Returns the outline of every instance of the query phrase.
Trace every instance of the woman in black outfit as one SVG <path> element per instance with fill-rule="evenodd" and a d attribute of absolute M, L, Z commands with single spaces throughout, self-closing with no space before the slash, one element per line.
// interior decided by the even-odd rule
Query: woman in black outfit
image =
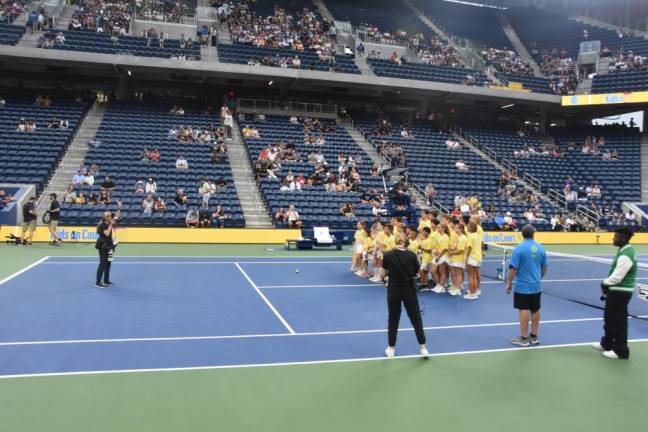
<path fill-rule="evenodd" d="M 101 221 L 97 227 L 98 238 L 96 244 L 96 248 L 99 254 L 99 264 L 97 269 L 96 282 L 95 287 L 100 288 L 106 288 L 113 284 L 110 280 L 110 269 L 115 245 L 112 236 L 112 234 L 115 228 L 116 218 L 114 220 L 112 212 L 104 212 Z"/>

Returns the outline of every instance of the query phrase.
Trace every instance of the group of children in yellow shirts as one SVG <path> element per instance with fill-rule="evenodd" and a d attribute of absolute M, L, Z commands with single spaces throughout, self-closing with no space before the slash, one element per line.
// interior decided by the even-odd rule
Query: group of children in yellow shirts
<path fill-rule="evenodd" d="M 382 258 L 384 253 L 395 248 L 395 233 L 400 232 L 406 235 L 408 239 L 407 248 L 418 256 L 421 266 L 419 277 L 419 290 L 430 290 L 438 294 L 447 292 L 455 297 L 461 295 L 464 281 L 464 273 L 467 273 L 468 291 L 462 298 L 469 300 L 477 300 L 481 294 L 480 286 L 481 276 L 480 269 L 483 257 L 483 231 L 478 216 L 473 216 L 460 221 L 447 215 L 442 216 L 440 221 L 436 219 L 436 214 L 427 212 L 422 216 L 417 228 L 406 226 L 394 218 L 389 224 L 375 223 L 371 228 L 359 221 L 354 237 L 354 253 L 351 271 L 361 277 L 369 278 L 372 282 L 380 283 L 385 281 L 385 272 L 382 266 Z M 450 279 L 453 283 L 448 286 Z"/>

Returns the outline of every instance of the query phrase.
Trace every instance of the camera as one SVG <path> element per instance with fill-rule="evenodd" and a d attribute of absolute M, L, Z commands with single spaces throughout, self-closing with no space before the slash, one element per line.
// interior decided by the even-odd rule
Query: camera
<path fill-rule="evenodd" d="M 13 234 L 9 234 L 9 235 L 5 237 L 6 241 L 7 244 L 20 245 L 21 242 L 20 237 L 18 237 Z"/>

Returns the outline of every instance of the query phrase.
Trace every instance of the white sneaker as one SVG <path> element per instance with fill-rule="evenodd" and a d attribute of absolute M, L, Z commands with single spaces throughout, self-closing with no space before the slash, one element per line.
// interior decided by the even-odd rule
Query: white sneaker
<path fill-rule="evenodd" d="M 446 291 L 446 290 L 443 286 L 439 285 L 436 285 L 431 291 L 438 294 L 445 293 Z"/>
<path fill-rule="evenodd" d="M 355 267 L 351 267 L 350 270 L 350 272 L 355 273 L 357 269 Z"/>
<path fill-rule="evenodd" d="M 362 270 L 357 270 L 354 274 L 359 277 L 362 277 L 364 273 L 363 272 Z"/>
<path fill-rule="evenodd" d="M 605 357 L 609 359 L 619 359 L 619 357 L 613 350 L 609 350 L 607 351 L 603 351 L 602 354 Z"/>
<path fill-rule="evenodd" d="M 477 296 L 481 296 L 482 294 L 481 290 L 478 290 L 476 293 Z"/>
<path fill-rule="evenodd" d="M 420 345 L 420 354 L 422 358 L 426 359 L 429 357 L 429 353 L 425 345 Z"/>
<path fill-rule="evenodd" d="M 479 296 L 476 294 L 469 294 L 471 293 L 464 295 L 463 298 L 467 300 L 475 300 L 479 299 Z"/>
<path fill-rule="evenodd" d="M 600 342 L 596 342 L 591 345 L 592 348 L 598 351 L 605 351 Z"/>
<path fill-rule="evenodd" d="M 389 358 L 393 358 L 395 355 L 395 348 L 390 346 L 388 346 L 385 350 L 385 356 Z"/>
<path fill-rule="evenodd" d="M 379 283 L 380 282 L 380 278 L 379 280 L 376 276 L 372 276 L 374 277 L 369 278 L 369 281 L 376 283 Z"/>
<path fill-rule="evenodd" d="M 461 296 L 461 291 L 459 289 L 453 288 L 449 290 L 449 294 L 452 296 Z"/>

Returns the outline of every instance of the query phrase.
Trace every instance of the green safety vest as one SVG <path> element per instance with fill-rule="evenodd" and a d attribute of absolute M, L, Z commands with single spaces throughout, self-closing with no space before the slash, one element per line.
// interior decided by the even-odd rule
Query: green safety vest
<path fill-rule="evenodd" d="M 617 285 L 608 287 L 610 290 L 619 291 L 633 292 L 635 288 L 635 281 L 637 270 L 636 250 L 630 245 L 626 245 L 618 251 L 613 261 L 609 272 L 608 277 L 615 271 L 618 259 L 622 256 L 626 256 L 631 260 L 633 264 L 631 268 L 627 273 L 624 279 Z"/>

